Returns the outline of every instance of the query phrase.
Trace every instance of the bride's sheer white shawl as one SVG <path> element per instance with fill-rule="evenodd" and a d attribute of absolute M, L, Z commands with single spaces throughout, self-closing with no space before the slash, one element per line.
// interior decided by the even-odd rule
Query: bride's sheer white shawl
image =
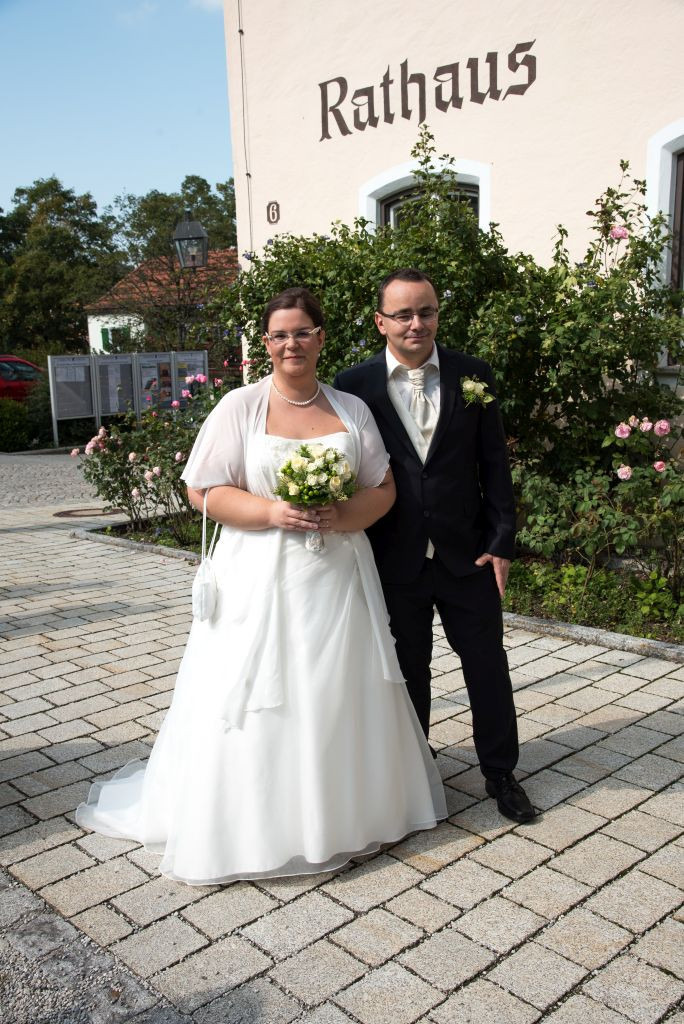
<path fill-rule="evenodd" d="M 190 486 L 199 490 L 222 484 L 252 490 L 247 484 L 246 471 L 247 449 L 252 436 L 266 433 L 266 421 L 272 377 L 268 375 L 259 382 L 235 389 L 224 396 L 205 421 L 194 444 L 181 478 Z M 363 401 L 353 395 L 335 390 L 324 384 L 320 387 L 353 440 L 357 456 L 355 469 L 360 487 L 374 487 L 381 483 L 387 471 L 389 460 L 380 434 L 370 411 Z"/>

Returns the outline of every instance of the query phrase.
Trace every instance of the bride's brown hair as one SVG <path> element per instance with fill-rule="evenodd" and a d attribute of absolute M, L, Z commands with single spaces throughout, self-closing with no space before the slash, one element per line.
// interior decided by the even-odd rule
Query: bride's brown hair
<path fill-rule="evenodd" d="M 320 304 L 316 297 L 304 287 L 292 287 L 283 291 L 270 300 L 265 308 L 261 321 L 262 334 L 267 334 L 270 318 L 277 310 L 296 308 L 302 309 L 310 318 L 313 322 L 314 326 L 324 328 L 325 324 Z"/>

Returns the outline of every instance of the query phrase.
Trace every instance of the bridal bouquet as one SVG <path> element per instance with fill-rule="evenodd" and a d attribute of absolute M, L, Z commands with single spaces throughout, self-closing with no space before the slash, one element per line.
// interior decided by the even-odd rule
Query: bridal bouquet
<path fill-rule="evenodd" d="M 278 482 L 273 494 L 284 500 L 302 507 L 322 506 L 337 501 L 347 501 L 356 489 L 356 479 L 344 454 L 335 449 L 318 444 L 301 444 L 278 471 Z M 308 531 L 306 539 L 306 548 L 311 551 L 322 551 L 324 544 L 320 531 Z"/>

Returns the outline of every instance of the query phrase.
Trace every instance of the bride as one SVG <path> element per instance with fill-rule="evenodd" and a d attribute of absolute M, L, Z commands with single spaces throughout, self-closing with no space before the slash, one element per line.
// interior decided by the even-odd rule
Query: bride
<path fill-rule="evenodd" d="M 228 393 L 204 422 L 183 475 L 191 502 L 201 510 L 205 491 L 209 515 L 224 526 L 212 560 L 219 582 L 219 601 L 212 620 L 193 623 L 171 704 L 148 762 L 131 762 L 110 781 L 95 784 L 75 815 L 79 824 L 107 835 L 134 839 L 162 856 L 160 871 L 170 878 L 198 884 L 327 871 L 418 829 L 432 828 L 447 813 L 441 782 L 400 674 L 372 552 L 363 531 L 391 508 L 395 492 L 387 455 L 371 413 L 361 400 L 317 382 L 316 364 L 326 336 L 319 302 L 304 288 L 289 288 L 269 302 L 262 321 L 263 339 L 273 365 L 273 375 Z M 321 441 L 343 453 L 357 476 L 358 491 L 348 500 L 311 511 L 273 498 L 277 472 L 300 443 Z M 305 532 L 318 529 L 324 538 L 324 551 L 308 551 Z"/>

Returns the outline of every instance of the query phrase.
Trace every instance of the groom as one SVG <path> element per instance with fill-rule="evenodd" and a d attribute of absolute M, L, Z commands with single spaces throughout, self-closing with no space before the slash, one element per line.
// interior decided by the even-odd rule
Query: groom
<path fill-rule="evenodd" d="M 460 658 L 472 711 L 474 742 L 487 790 L 504 816 L 520 823 L 531 820 L 536 812 L 512 772 L 519 757 L 516 716 L 503 639 L 501 602 L 514 549 L 515 507 L 505 439 L 491 368 L 484 361 L 434 344 L 438 329 L 438 298 L 429 276 L 414 268 L 392 272 L 380 285 L 374 322 L 386 341 L 386 350 L 337 376 L 333 386 L 361 397 L 372 410 L 390 456 L 398 497 L 391 511 L 368 530 L 385 596 L 399 661 L 415 710 L 427 737 L 429 731 L 433 609 L 437 607 L 448 642 Z"/>

